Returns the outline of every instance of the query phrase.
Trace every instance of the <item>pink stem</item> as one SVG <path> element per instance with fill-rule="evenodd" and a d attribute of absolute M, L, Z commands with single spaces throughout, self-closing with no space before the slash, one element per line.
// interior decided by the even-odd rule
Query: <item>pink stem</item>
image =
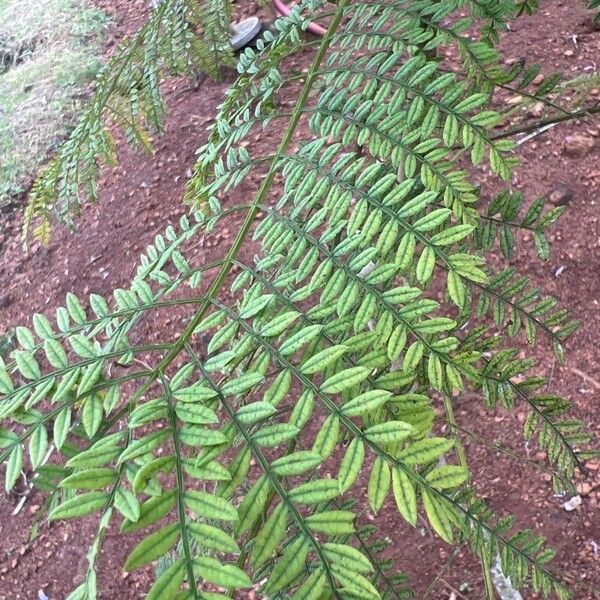
<path fill-rule="evenodd" d="M 276 9 L 281 15 L 285 16 L 289 16 L 291 11 L 287 4 L 284 3 L 283 0 L 273 0 Z M 308 27 L 308 30 L 315 35 L 323 37 L 326 33 L 326 29 L 319 25 L 311 22 Z"/>

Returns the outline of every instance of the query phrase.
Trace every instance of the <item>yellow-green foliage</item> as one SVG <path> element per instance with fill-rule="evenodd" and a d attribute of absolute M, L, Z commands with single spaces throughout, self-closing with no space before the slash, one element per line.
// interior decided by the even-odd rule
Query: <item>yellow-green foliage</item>
<path fill-rule="evenodd" d="M 106 17 L 86 0 L 0 0 L 0 204 L 22 193 L 39 167 L 56 149 L 65 136 L 76 115 L 81 109 L 80 96 L 95 76 L 99 67 L 98 55 L 103 32 L 107 24 Z"/>

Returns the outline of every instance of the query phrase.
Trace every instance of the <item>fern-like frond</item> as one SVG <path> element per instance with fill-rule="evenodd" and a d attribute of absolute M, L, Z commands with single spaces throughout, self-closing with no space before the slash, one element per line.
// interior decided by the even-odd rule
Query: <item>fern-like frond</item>
<path fill-rule="evenodd" d="M 113 164 L 117 158 L 116 143 L 113 136 L 115 126 L 122 129 L 127 140 L 136 147 L 148 152 L 152 150 L 152 134 L 163 131 L 165 110 L 160 84 L 164 68 L 172 74 L 185 74 L 189 76 L 203 72 L 218 78 L 221 65 L 233 64 L 229 40 L 229 19 L 231 12 L 229 0 L 207 0 L 199 6 L 197 2 L 189 0 L 166 0 L 158 3 L 146 22 L 131 38 L 126 40 L 99 75 L 92 99 L 74 130 L 33 185 L 25 217 L 23 236 L 26 242 L 31 228 L 34 223 L 33 236 L 47 244 L 50 234 L 52 218 L 56 217 L 64 224 L 72 226 L 74 217 L 79 213 L 85 201 L 98 202 L 97 180 L 101 166 Z"/>

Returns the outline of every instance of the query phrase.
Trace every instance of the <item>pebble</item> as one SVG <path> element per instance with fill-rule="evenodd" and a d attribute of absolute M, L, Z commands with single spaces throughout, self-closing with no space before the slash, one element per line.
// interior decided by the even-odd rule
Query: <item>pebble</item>
<path fill-rule="evenodd" d="M 582 482 L 584 483 L 580 483 L 576 486 L 578 493 L 582 496 L 586 496 L 590 494 L 592 490 L 592 486 L 588 483 L 586 482 Z"/>
<path fill-rule="evenodd" d="M 579 134 L 575 135 L 566 136 L 563 149 L 565 154 L 569 156 L 582 157 L 590 153 L 595 146 L 596 140 L 590 136 L 589 136 Z"/>
<path fill-rule="evenodd" d="M 574 196 L 573 191 L 571 187 L 565 184 L 559 184 L 548 193 L 547 196 L 549 201 L 556 206 L 565 206 L 569 204 L 573 200 Z"/>
<path fill-rule="evenodd" d="M 530 113 L 533 117 L 538 118 L 542 116 L 544 110 L 544 106 L 545 106 L 543 102 L 536 102 L 530 110 Z"/>
<path fill-rule="evenodd" d="M 564 509 L 569 512 L 570 512 L 574 510 L 583 503 L 580 495 L 576 495 L 563 504 Z"/>

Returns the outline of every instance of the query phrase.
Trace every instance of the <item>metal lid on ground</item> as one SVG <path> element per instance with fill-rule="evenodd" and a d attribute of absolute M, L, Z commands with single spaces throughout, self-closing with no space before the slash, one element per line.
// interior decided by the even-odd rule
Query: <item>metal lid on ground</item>
<path fill-rule="evenodd" d="M 261 31 L 261 23 L 258 17 L 253 16 L 231 24 L 231 35 L 230 42 L 233 50 L 237 50 L 247 45 L 258 36 Z"/>

